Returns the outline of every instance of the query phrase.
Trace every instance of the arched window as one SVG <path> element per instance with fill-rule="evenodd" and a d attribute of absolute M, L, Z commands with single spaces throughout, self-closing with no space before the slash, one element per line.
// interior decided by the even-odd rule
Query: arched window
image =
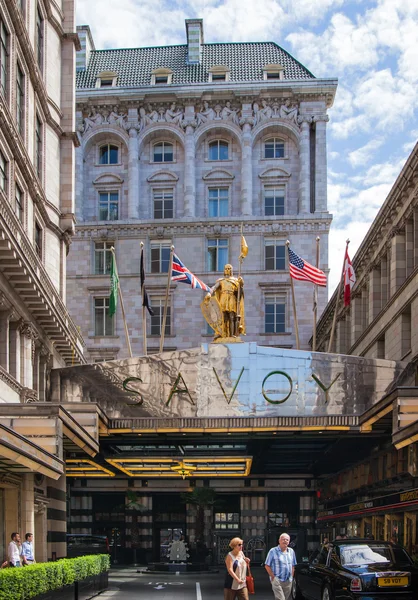
<path fill-rule="evenodd" d="M 157 163 L 166 162 L 173 162 L 174 157 L 173 156 L 173 144 L 166 142 L 157 142 L 153 147 L 153 162 L 159 162 Z"/>
<path fill-rule="evenodd" d="M 107 144 L 100 147 L 99 158 L 99 164 L 104 165 L 114 164 L 118 164 L 119 160 L 119 149 L 116 145 Z"/>
<path fill-rule="evenodd" d="M 209 143 L 209 160 L 216 160 L 220 161 L 224 160 L 228 160 L 229 156 L 229 147 L 227 142 L 222 140 L 217 140 Z"/>
<path fill-rule="evenodd" d="M 283 158 L 285 154 L 284 149 L 285 151 L 284 142 L 281 138 L 270 138 L 265 141 L 264 146 L 264 158 L 268 159 L 275 158 Z"/>

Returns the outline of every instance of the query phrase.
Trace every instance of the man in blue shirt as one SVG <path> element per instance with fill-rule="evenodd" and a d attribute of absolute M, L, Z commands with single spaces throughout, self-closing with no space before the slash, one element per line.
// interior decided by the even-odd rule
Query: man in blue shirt
<path fill-rule="evenodd" d="M 265 561 L 265 568 L 269 575 L 274 595 L 275 600 L 287 600 L 290 598 L 294 573 L 294 567 L 296 564 L 296 557 L 293 549 L 289 547 L 290 537 L 287 533 L 282 533 L 279 539 L 278 546 L 270 550 Z"/>
<path fill-rule="evenodd" d="M 23 564 L 27 564 L 29 565 L 35 563 L 34 555 L 33 542 L 33 533 L 25 533 L 25 542 L 23 542 L 22 547 L 21 553 L 23 560 Z"/>

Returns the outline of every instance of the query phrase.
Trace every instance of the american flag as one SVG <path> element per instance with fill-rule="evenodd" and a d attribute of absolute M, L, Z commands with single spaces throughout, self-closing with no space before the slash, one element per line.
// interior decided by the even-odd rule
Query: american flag
<path fill-rule="evenodd" d="M 204 283 L 192 273 L 190 271 L 182 262 L 176 254 L 173 254 L 172 269 L 171 280 L 181 282 L 191 285 L 193 289 L 200 289 L 204 290 L 208 292 L 212 289 Z"/>
<path fill-rule="evenodd" d="M 289 261 L 289 271 L 292 278 L 299 280 L 306 280 L 320 286 L 327 286 L 327 281 L 325 273 L 321 270 L 313 266 L 304 260 L 291 250 L 288 245 Z"/>

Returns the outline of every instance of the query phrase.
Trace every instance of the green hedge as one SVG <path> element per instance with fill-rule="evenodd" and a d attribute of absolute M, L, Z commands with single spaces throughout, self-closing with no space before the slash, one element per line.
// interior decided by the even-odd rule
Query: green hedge
<path fill-rule="evenodd" d="M 92 575 L 97 575 L 110 569 L 110 557 L 106 553 L 96 555 L 90 555 L 69 559 L 64 559 L 47 563 L 41 563 L 19 568 L 8 568 L 0 570 L 0 600 L 24 600 L 32 598 L 40 594 L 60 588 L 64 585 L 68 585 Z"/>

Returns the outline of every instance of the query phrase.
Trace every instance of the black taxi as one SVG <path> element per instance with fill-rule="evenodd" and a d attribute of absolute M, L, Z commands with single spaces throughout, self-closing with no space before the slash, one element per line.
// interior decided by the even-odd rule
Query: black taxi
<path fill-rule="evenodd" d="M 387 542 L 367 539 L 349 538 L 334 541 L 319 549 L 307 561 L 296 565 L 292 591 L 293 600 L 418 600 L 418 568 L 408 554 L 401 546 Z"/>

